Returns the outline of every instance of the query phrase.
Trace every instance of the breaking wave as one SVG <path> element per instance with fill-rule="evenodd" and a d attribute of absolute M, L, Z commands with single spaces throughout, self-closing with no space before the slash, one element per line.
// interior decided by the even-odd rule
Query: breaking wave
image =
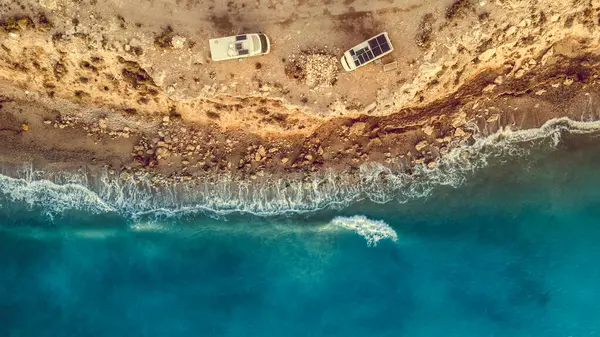
<path fill-rule="evenodd" d="M 488 165 L 490 159 L 511 156 L 524 156 L 537 146 L 555 147 L 565 133 L 578 134 L 587 134 L 600 131 L 600 122 L 578 122 L 564 117 L 546 122 L 541 128 L 514 131 L 509 129 L 503 129 L 489 136 L 476 138 L 474 144 L 457 146 L 440 159 L 436 167 L 417 166 L 409 172 L 399 163 L 395 169 L 375 163 L 365 163 L 356 174 L 324 172 L 314 176 L 311 182 L 302 182 L 286 179 L 267 178 L 262 181 L 239 182 L 228 176 L 215 177 L 199 183 L 181 183 L 168 187 L 153 187 L 150 177 L 130 177 L 123 179 L 106 171 L 97 177 L 85 172 L 52 174 L 48 172 L 36 171 L 30 166 L 11 173 L 11 177 L 0 174 L 0 204 L 7 200 L 32 206 L 40 206 L 47 212 L 54 214 L 74 209 L 96 213 L 103 212 L 116 212 L 138 219 L 143 218 L 180 216 L 192 213 L 203 213 L 217 217 L 233 213 L 242 213 L 263 216 L 313 212 L 327 208 L 339 209 L 358 201 L 366 199 L 379 203 L 384 203 L 394 200 L 401 202 L 429 196 L 439 186 L 460 186 L 473 172 Z"/>
<path fill-rule="evenodd" d="M 95 214 L 116 211 L 116 209 L 103 200 L 95 193 L 83 185 L 71 183 L 65 184 L 60 184 L 47 180 L 36 180 L 25 178 L 13 178 L 0 174 L 0 195 L 9 201 L 24 204 L 30 207 L 39 207 L 49 214 L 60 213 L 70 210 L 80 210 Z"/>
<path fill-rule="evenodd" d="M 350 230 L 363 237 L 367 242 L 367 246 L 377 246 L 377 244 L 380 240 L 389 239 L 395 242 L 398 238 L 397 233 L 386 223 L 384 221 L 372 220 L 364 216 L 357 215 L 352 217 L 335 217 L 328 225 Z"/>

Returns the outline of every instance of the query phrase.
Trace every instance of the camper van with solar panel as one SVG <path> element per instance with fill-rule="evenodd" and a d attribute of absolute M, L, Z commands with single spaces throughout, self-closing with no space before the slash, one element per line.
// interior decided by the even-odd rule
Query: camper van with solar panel
<path fill-rule="evenodd" d="M 347 71 L 351 71 L 374 61 L 390 53 L 394 50 L 389 38 L 387 32 L 383 32 L 357 45 L 345 52 L 340 61 L 343 67 Z"/>
<path fill-rule="evenodd" d="M 215 61 L 237 59 L 266 54 L 270 52 L 270 41 L 266 35 L 258 33 L 259 34 L 247 34 L 218 38 L 209 40 L 211 59 Z"/>

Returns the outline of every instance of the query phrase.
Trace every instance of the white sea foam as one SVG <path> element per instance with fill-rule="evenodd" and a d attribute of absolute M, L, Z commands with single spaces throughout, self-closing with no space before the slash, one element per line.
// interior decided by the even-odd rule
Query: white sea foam
<path fill-rule="evenodd" d="M 352 231 L 361 236 L 367 241 L 368 246 L 376 246 L 380 240 L 389 239 L 395 242 L 398 238 L 397 233 L 386 223 L 382 221 L 369 219 L 364 216 L 358 215 L 351 217 L 335 217 L 329 224 L 329 226 L 346 229 Z"/>
<path fill-rule="evenodd" d="M 168 228 L 156 222 L 138 222 L 140 223 L 135 223 L 130 226 L 130 230 L 137 232 L 167 232 Z"/>
<path fill-rule="evenodd" d="M 61 213 L 67 210 L 83 210 L 94 214 L 115 211 L 116 209 L 103 200 L 95 193 L 83 185 L 70 183 L 61 185 L 48 180 L 35 180 L 31 178 L 12 178 L 4 175 L 0 175 L 0 194 L 12 202 L 18 202 L 26 205 L 30 207 L 39 207 L 49 214 Z"/>
<path fill-rule="evenodd" d="M 296 181 L 280 178 L 268 178 L 261 182 L 254 181 L 238 182 L 228 176 L 221 176 L 198 183 L 183 183 L 161 188 L 153 187 L 149 177 L 138 177 L 123 181 L 105 171 L 100 177 L 88 177 L 85 173 L 57 174 L 46 180 L 47 175 L 28 169 L 21 172 L 18 179 L 0 175 L 0 195 L 5 194 L 10 200 L 43 207 L 53 212 L 59 212 L 69 209 L 80 209 L 96 213 L 115 211 L 138 218 L 179 216 L 199 212 L 215 216 L 221 216 L 233 213 L 242 213 L 266 216 L 294 213 L 314 212 L 326 208 L 342 208 L 354 202 L 367 199 L 380 203 L 396 200 L 402 202 L 430 195 L 434 189 L 440 186 L 460 186 L 473 172 L 486 166 L 491 158 L 497 158 L 527 155 L 533 144 L 539 143 L 551 147 L 559 143 L 563 133 L 584 134 L 600 131 L 600 121 L 590 122 L 573 121 L 567 118 L 549 120 L 540 128 L 524 130 L 502 129 L 490 136 L 478 138 L 470 145 L 459 145 L 441 158 L 436 167 L 417 166 L 409 173 L 400 167 L 392 168 L 376 163 L 367 163 L 361 166 L 358 174 L 340 174 L 329 172 L 321 172 L 315 175 L 310 183 Z"/>

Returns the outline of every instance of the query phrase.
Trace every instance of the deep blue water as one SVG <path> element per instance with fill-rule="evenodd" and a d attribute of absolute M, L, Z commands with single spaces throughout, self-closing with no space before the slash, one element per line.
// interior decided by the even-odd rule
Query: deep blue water
<path fill-rule="evenodd" d="M 134 223 L 115 214 L 90 215 L 71 211 L 51 221 L 36 209 L 3 200 L 0 205 L 0 336 L 402 336 L 599 336 L 600 330 L 600 138 L 573 138 L 552 151 L 539 151 L 527 157 L 495 161 L 474 175 L 460 188 L 437 188 L 430 198 L 382 205 L 364 202 L 339 211 L 326 211 L 311 215 L 275 218 L 236 216 L 220 221 L 196 215 L 181 219 Z M 351 217 L 357 215 L 383 221 L 396 230 L 398 241 L 384 240 L 370 247 L 362 236 L 347 230 L 326 225 L 336 216 Z"/>

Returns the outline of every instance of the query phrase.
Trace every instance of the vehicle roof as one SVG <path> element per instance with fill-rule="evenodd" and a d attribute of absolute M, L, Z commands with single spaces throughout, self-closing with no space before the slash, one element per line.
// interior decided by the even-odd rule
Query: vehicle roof
<path fill-rule="evenodd" d="M 232 36 L 210 39 L 209 42 L 211 54 L 211 58 L 214 60 L 235 58 L 254 54 L 254 50 L 255 48 L 253 40 L 251 36 L 255 34 L 244 34 L 242 35 Z"/>
<path fill-rule="evenodd" d="M 382 32 L 360 43 L 346 51 L 344 55 L 351 68 L 354 69 L 380 58 L 394 50 L 388 35 L 387 32 Z M 360 57 L 361 53 L 364 56 Z"/>

